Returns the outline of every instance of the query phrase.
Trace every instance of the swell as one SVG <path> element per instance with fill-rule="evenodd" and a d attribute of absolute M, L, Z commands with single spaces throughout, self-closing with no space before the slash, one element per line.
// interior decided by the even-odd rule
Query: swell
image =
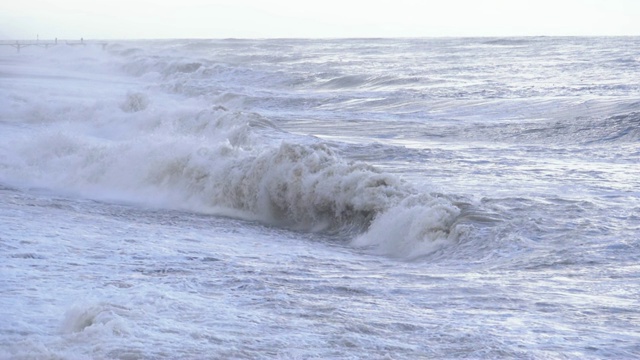
<path fill-rule="evenodd" d="M 472 123 L 466 126 L 458 126 L 452 127 L 444 126 L 439 128 L 433 127 L 428 130 L 434 136 L 458 138 L 459 137 L 470 140 L 525 144 L 543 144 L 587 146 L 596 145 L 634 144 L 640 141 L 640 112 L 633 110 L 624 110 L 615 115 L 606 115 L 607 110 L 616 104 L 608 106 L 604 111 L 592 109 L 592 114 L 581 115 L 586 110 L 569 107 L 557 110 L 557 114 L 544 114 L 552 119 L 539 120 L 519 119 L 503 121 L 476 123 Z M 561 102 L 556 106 L 564 106 Z M 632 107 L 637 109 L 637 103 Z M 576 112 L 580 115 L 576 116 Z"/>
<path fill-rule="evenodd" d="M 543 141 L 556 143 L 581 144 L 587 145 L 594 144 L 603 144 L 630 143 L 636 142 L 640 140 L 640 112 L 631 112 L 602 118 L 593 118 L 589 117 L 577 118 L 571 121 L 564 119 L 560 121 L 549 122 L 530 127 L 519 133 L 515 133 L 514 137 L 531 141 Z"/>
<path fill-rule="evenodd" d="M 318 86 L 321 89 L 341 90 L 364 89 L 378 89 L 398 87 L 411 86 L 415 84 L 419 84 L 423 80 L 419 77 L 388 75 L 366 75 L 345 75 L 337 76 L 319 83 Z"/>

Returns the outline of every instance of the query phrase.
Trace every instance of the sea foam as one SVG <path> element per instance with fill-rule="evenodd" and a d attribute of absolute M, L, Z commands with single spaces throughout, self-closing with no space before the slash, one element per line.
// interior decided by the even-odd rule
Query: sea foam
<path fill-rule="evenodd" d="M 398 177 L 366 163 L 346 160 L 326 142 L 316 138 L 287 133 L 264 116 L 241 109 L 234 98 L 219 97 L 212 103 L 208 99 L 167 92 L 144 79 L 133 80 L 108 66 L 86 65 L 77 73 L 63 66 L 54 52 L 52 61 L 66 74 L 64 79 L 38 78 L 36 84 L 29 83 L 24 74 L 43 71 L 47 59 L 20 67 L 19 86 L 11 90 L 12 102 L 2 115 L 22 125 L 13 130 L 10 139 L 1 147 L 3 182 L 22 186 L 44 188 L 76 196 L 239 217 L 298 230 L 354 233 L 354 245 L 391 255 L 409 257 L 429 252 L 433 245 L 454 237 L 451 229 L 460 210 L 449 199 L 420 192 Z M 165 65 L 179 74 L 190 73 L 181 66 Z M 102 53 L 99 62 L 108 62 Z"/>

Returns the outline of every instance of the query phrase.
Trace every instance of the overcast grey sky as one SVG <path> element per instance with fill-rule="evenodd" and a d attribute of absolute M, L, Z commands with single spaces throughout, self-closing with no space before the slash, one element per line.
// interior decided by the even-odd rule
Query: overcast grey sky
<path fill-rule="evenodd" d="M 0 39 L 51 39 L 55 37 L 63 39 L 89 38 L 112 39 L 170 38 L 229 38 L 318 37 L 405 37 L 559 35 L 640 35 L 640 0 L 444 0 L 440 1 L 418 0 L 319 0 L 315 1 L 293 0 L 171 0 L 97 0 L 91 1 L 69 0 L 7 0 L 0 3 Z"/>

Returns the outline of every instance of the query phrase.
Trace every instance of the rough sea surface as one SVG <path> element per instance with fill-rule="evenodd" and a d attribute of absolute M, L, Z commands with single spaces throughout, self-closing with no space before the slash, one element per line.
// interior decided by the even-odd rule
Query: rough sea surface
<path fill-rule="evenodd" d="M 640 38 L 531 38 L 504 38 L 281 40 L 192 40 L 111 42 L 104 50 L 99 45 L 11 48 L 0 49 L 0 359 L 391 359 L 448 358 L 563 359 L 640 358 Z"/>

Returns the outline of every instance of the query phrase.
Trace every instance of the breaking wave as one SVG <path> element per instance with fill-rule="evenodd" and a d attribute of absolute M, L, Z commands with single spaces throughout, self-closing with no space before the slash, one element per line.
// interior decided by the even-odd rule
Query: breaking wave
<path fill-rule="evenodd" d="M 22 126 L 13 127 L 9 142 L 1 147 L 2 171 L 0 181 L 7 184 L 51 189 L 74 195 L 110 201 L 122 201 L 257 220 L 267 224 L 299 230 L 349 234 L 355 245 L 393 256 L 412 257 L 428 253 L 440 242 L 455 238 L 455 221 L 461 210 L 445 196 L 420 193 L 399 178 L 366 163 L 346 160 L 326 143 L 316 138 L 287 133 L 259 114 L 227 109 L 228 104 L 206 104 L 199 100 L 176 99 L 159 93 L 127 90 L 93 104 L 75 101 L 67 106 L 54 105 L 37 99 L 29 99 L 13 116 L 22 120 Z"/>

